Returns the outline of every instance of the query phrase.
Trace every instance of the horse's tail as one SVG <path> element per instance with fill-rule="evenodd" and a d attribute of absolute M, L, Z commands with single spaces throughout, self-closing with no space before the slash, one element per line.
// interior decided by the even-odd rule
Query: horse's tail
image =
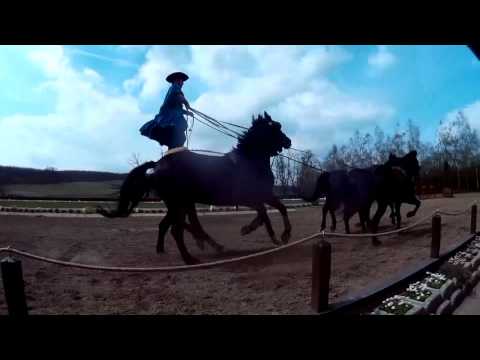
<path fill-rule="evenodd" d="M 109 218 L 124 217 L 128 217 L 141 200 L 147 195 L 150 189 L 148 179 L 146 174 L 147 170 L 153 168 L 156 163 L 152 161 L 150 161 L 134 168 L 127 176 L 120 189 L 120 197 L 118 201 L 117 208 L 114 210 L 109 210 L 102 207 L 101 206 L 97 207 L 97 213 Z"/>

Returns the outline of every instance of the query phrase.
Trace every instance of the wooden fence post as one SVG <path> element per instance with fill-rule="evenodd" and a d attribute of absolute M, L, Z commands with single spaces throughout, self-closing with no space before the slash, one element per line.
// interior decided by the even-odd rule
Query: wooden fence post
<path fill-rule="evenodd" d="M 1 268 L 4 291 L 9 315 L 14 316 L 24 316 L 28 315 L 24 285 L 23 274 L 21 261 L 8 257 L 1 260 Z"/>
<path fill-rule="evenodd" d="M 471 208 L 471 234 L 476 234 L 477 230 L 477 206 L 475 203 Z"/>
<path fill-rule="evenodd" d="M 320 312 L 327 310 L 328 304 L 331 270 L 331 244 L 323 240 L 313 245 L 312 274 L 312 284 L 311 305 L 315 312 Z"/>
<path fill-rule="evenodd" d="M 437 214 L 437 215 L 433 216 L 432 221 L 432 234 L 431 253 L 431 258 L 439 258 L 440 249 L 441 237 L 441 216 Z"/>

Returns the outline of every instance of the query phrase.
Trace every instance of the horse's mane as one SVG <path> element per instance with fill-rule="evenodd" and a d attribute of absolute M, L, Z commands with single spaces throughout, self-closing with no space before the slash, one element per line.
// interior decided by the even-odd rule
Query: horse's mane
<path fill-rule="evenodd" d="M 417 152 L 414 150 L 409 152 L 409 153 L 402 157 L 398 157 L 394 154 L 390 154 L 389 160 L 384 164 L 391 167 L 396 166 L 400 167 L 404 170 L 411 175 L 418 175 L 419 165 L 417 158 Z"/>
<path fill-rule="evenodd" d="M 255 120 L 255 117 L 252 118 L 252 126 L 245 131 L 238 138 L 238 140 L 236 148 L 237 149 L 242 152 L 252 147 L 252 145 L 255 145 L 258 140 L 256 139 L 254 135 L 255 135 L 255 125 L 256 121 L 262 120 L 263 118 L 260 114 Z"/>
<path fill-rule="evenodd" d="M 259 114 L 257 118 L 253 117 L 252 121 L 252 125 L 249 129 L 239 136 L 237 145 L 236 149 L 243 154 L 248 155 L 253 155 L 253 149 L 257 150 L 259 155 L 266 155 L 261 152 L 268 151 L 268 133 L 264 130 L 268 128 L 258 126 L 263 123 L 266 124 L 272 120 L 268 114 L 265 114 L 265 116 L 260 115 Z M 273 122 L 277 124 L 279 123 Z"/>

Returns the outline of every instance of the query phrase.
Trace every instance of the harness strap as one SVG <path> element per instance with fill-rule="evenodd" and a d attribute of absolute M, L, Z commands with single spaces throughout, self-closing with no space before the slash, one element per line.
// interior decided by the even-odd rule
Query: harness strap
<path fill-rule="evenodd" d="M 402 167 L 396 166 L 392 166 L 392 170 L 393 169 L 400 171 L 404 176 L 408 177 L 407 173 L 406 172 Z"/>
<path fill-rule="evenodd" d="M 188 151 L 188 148 L 186 147 L 178 147 L 176 148 L 170 149 L 165 153 L 163 157 L 176 153 L 184 151 Z"/>

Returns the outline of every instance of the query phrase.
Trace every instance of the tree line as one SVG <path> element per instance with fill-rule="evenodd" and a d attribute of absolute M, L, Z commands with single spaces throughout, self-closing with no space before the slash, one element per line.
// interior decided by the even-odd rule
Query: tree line
<path fill-rule="evenodd" d="M 306 180 L 312 171 L 309 166 L 320 168 L 328 171 L 353 168 L 363 168 L 387 162 L 390 152 L 400 157 L 412 150 L 416 150 L 421 166 L 421 187 L 434 187 L 436 192 L 443 187 L 449 187 L 459 190 L 480 190 L 478 174 L 480 165 L 480 138 L 478 132 L 472 128 L 469 120 L 463 112 L 459 111 L 454 118 L 440 122 L 436 132 L 436 137 L 433 142 L 422 141 L 420 127 L 411 119 L 407 120 L 403 127 L 398 122 L 391 133 L 387 133 L 377 125 L 374 129 L 373 133 L 356 130 L 350 138 L 342 145 L 333 144 L 329 150 L 323 158 L 319 158 L 310 151 L 301 152 L 295 151 L 288 151 L 284 154 L 289 158 L 278 156 L 274 158 L 272 165 L 276 180 L 276 185 L 286 194 L 295 192 Z"/>

